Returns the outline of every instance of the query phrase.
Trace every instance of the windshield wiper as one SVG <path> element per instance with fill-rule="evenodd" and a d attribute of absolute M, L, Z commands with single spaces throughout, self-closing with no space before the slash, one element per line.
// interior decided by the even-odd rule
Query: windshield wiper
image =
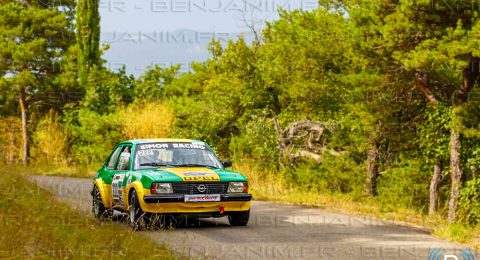
<path fill-rule="evenodd" d="M 176 167 L 178 166 L 173 164 L 157 163 L 143 163 L 139 165 L 142 166 L 147 166 L 162 167 Z"/>
<path fill-rule="evenodd" d="M 199 167 L 214 168 L 218 168 L 210 165 L 196 164 L 181 164 L 179 165 L 175 165 L 178 167 Z"/>

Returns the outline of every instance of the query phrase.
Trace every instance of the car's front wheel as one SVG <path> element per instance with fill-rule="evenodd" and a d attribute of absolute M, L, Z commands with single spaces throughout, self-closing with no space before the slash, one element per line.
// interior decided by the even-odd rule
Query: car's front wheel
<path fill-rule="evenodd" d="M 230 225 L 235 226 L 245 226 L 248 224 L 250 212 L 248 209 L 248 211 L 236 213 L 231 213 L 233 214 L 228 215 L 228 218 Z"/>
<path fill-rule="evenodd" d="M 141 229 L 141 228 L 145 227 L 145 214 L 142 210 L 140 206 L 140 204 L 138 200 L 138 196 L 135 190 L 134 189 L 130 195 L 129 204 L 129 223 L 131 227 L 135 230 Z"/>

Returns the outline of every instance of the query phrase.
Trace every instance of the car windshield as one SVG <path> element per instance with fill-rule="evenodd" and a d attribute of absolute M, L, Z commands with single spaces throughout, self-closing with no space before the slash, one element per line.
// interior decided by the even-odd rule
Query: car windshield
<path fill-rule="evenodd" d="M 157 143 L 137 144 L 136 149 L 134 163 L 134 169 L 142 169 L 162 167 L 205 167 L 220 168 L 222 167 L 218 159 L 206 144 L 200 142 L 196 143 L 192 142 L 193 143 Z"/>

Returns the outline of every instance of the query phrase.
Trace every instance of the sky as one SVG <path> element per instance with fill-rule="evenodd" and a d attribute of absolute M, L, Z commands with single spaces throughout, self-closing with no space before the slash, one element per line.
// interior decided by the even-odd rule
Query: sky
<path fill-rule="evenodd" d="M 125 65 L 128 73 L 138 76 L 142 74 L 147 67 L 157 65 L 165 67 L 180 63 L 182 72 L 189 71 L 191 61 L 204 61 L 208 56 L 207 46 L 211 39 L 217 39 L 224 43 L 231 39 L 237 39 L 242 33 L 249 42 L 253 39 L 251 31 L 246 24 L 252 25 L 260 31 L 266 21 L 271 21 L 278 18 L 278 8 L 289 10 L 299 9 L 306 10 L 312 10 L 318 7 L 317 0 L 132 0 L 100 0 L 100 7 L 102 44 L 108 44 L 110 48 L 104 53 L 104 58 L 107 62 L 107 66 L 115 71 Z"/>

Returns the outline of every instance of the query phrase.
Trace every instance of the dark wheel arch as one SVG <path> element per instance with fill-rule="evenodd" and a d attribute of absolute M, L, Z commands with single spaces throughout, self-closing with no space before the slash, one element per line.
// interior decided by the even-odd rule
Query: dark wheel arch
<path fill-rule="evenodd" d="M 232 213 L 228 215 L 228 219 L 231 226 L 246 226 L 248 223 L 250 214 L 250 210 L 248 210 L 248 211 Z"/>

